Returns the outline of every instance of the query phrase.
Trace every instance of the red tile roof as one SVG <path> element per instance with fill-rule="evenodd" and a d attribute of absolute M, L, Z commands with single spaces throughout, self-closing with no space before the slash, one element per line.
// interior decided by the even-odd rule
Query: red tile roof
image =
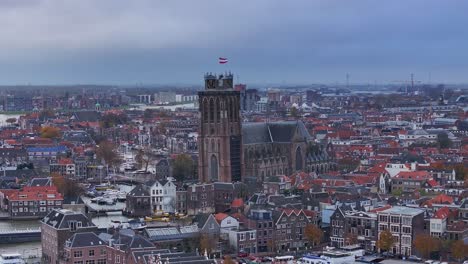
<path fill-rule="evenodd" d="M 450 213 L 449 209 L 446 207 L 442 207 L 444 208 L 441 208 L 435 212 L 434 217 L 435 218 L 440 219 L 444 219 L 448 217 Z"/>
<path fill-rule="evenodd" d="M 63 200 L 63 196 L 57 190 L 56 186 L 39 186 L 37 187 L 26 187 L 22 190 L 18 190 L 9 194 L 8 199 L 11 201 L 30 201 L 53 200 Z"/>
<path fill-rule="evenodd" d="M 231 204 L 231 207 L 236 208 L 243 207 L 244 205 L 243 199 L 241 198 L 236 198 L 236 200 L 235 198 Z"/>
<path fill-rule="evenodd" d="M 430 174 L 426 171 L 401 171 L 394 177 L 396 178 L 407 179 L 422 180 L 426 179 L 430 179 L 432 178 Z"/>

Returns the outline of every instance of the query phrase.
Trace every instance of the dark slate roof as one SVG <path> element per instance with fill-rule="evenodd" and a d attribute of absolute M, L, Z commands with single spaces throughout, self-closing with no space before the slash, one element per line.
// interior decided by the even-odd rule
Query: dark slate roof
<path fill-rule="evenodd" d="M 212 214 L 197 214 L 195 217 L 193 222 L 196 223 L 197 223 L 199 229 L 200 228 L 201 230 L 209 218 L 209 216 Z"/>
<path fill-rule="evenodd" d="M 268 129 L 267 123 L 245 123 L 243 124 L 242 125 L 242 136 L 243 144 L 247 144 L 264 143 L 272 142 Z"/>
<path fill-rule="evenodd" d="M 70 247 L 91 247 L 101 245 L 106 245 L 106 243 L 98 237 L 99 236 L 94 233 L 90 232 L 87 232 L 83 233 L 76 233 L 68 240 L 71 242 Z"/>
<path fill-rule="evenodd" d="M 74 112 L 74 117 L 75 117 L 77 121 L 96 122 L 100 120 L 101 116 L 99 112 L 95 111 L 76 111 L 78 112 Z"/>
<path fill-rule="evenodd" d="M 41 222 L 50 226 L 56 229 L 65 229 L 70 227 L 69 224 L 74 221 L 82 223 L 82 227 L 93 227 L 95 226 L 84 214 L 64 209 L 60 209 L 58 210 L 53 210 L 46 216 L 41 220 Z"/>
<path fill-rule="evenodd" d="M 149 193 L 148 187 L 142 184 L 140 184 L 136 186 L 126 195 L 131 196 L 150 196 L 150 191 Z"/>
<path fill-rule="evenodd" d="M 154 244 L 152 243 L 146 238 L 133 232 L 127 232 L 133 230 L 128 230 L 124 229 L 122 230 L 118 230 L 120 231 L 112 236 L 112 240 L 114 244 L 118 244 L 122 250 L 133 249 L 154 248 Z"/>
<path fill-rule="evenodd" d="M 51 178 L 33 178 L 28 185 L 29 186 L 33 186 L 31 187 L 38 186 L 50 186 L 52 185 Z"/>
<path fill-rule="evenodd" d="M 23 169 L 19 170 L 8 170 L 4 171 L 4 175 L 8 177 L 28 178 L 30 178 L 38 176 L 37 172 L 33 169 Z M 2 175 L 3 177 L 3 172 Z"/>
<path fill-rule="evenodd" d="M 248 144 L 269 143 L 276 142 L 285 143 L 292 142 L 294 136 L 297 130 L 300 137 L 306 140 L 311 140 L 312 138 L 304 125 L 303 121 L 281 121 L 283 122 L 261 123 L 244 123 L 242 127 L 243 144 Z"/>

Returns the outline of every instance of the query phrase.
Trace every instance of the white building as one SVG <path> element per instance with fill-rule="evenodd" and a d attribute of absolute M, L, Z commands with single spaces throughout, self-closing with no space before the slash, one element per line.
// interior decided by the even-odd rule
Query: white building
<path fill-rule="evenodd" d="M 174 213 L 176 205 L 176 186 L 172 180 L 162 180 L 153 182 L 150 186 L 151 205 L 153 212 L 157 214 L 164 213 Z"/>

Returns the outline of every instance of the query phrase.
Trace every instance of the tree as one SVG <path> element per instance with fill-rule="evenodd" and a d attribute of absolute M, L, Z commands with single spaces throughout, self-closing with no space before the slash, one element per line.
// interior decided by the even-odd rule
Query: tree
<path fill-rule="evenodd" d="M 107 141 L 102 141 L 97 147 L 96 154 L 97 158 L 104 161 L 107 165 L 112 166 L 117 166 L 120 161 L 119 157 L 117 154 L 116 146 L 111 142 Z"/>
<path fill-rule="evenodd" d="M 447 134 L 445 133 L 441 133 L 437 135 L 437 139 L 439 146 L 441 149 L 450 148 L 452 145 L 452 141 L 449 139 Z"/>
<path fill-rule="evenodd" d="M 144 149 L 139 149 L 136 156 L 135 155 L 135 160 L 141 168 L 144 168 L 145 172 L 147 172 L 149 164 L 153 161 L 153 156 L 149 148 L 142 148 Z"/>
<path fill-rule="evenodd" d="M 181 154 L 176 157 L 172 163 L 173 175 L 173 176 L 177 181 L 181 182 L 188 178 L 192 174 L 193 170 L 193 163 L 194 163 L 192 159 L 189 155 L 185 154 Z"/>
<path fill-rule="evenodd" d="M 210 254 L 213 252 L 216 247 L 215 243 L 215 239 L 211 238 L 209 235 L 205 234 L 201 234 L 200 237 L 200 250 L 202 255 L 203 253 L 204 255 L 205 249 L 207 253 Z"/>
<path fill-rule="evenodd" d="M 464 244 L 464 241 L 462 240 L 458 240 L 452 243 L 451 252 L 452 257 L 456 259 L 460 262 L 461 262 L 461 260 L 467 257 L 468 257 L 468 246 Z"/>
<path fill-rule="evenodd" d="M 237 263 L 233 261 L 231 256 L 229 255 L 227 255 L 224 257 L 223 264 L 234 264 Z"/>
<path fill-rule="evenodd" d="M 297 118 L 299 114 L 298 111 L 299 110 L 295 107 L 291 107 L 290 112 L 291 116 L 295 118 Z"/>
<path fill-rule="evenodd" d="M 358 244 L 358 238 L 357 234 L 355 234 L 350 232 L 346 234 L 345 239 L 346 243 L 349 245 L 353 245 Z"/>
<path fill-rule="evenodd" d="M 305 229 L 304 234 L 307 239 L 311 242 L 313 246 L 318 245 L 322 242 L 323 236 L 324 235 L 322 230 L 316 225 L 312 224 L 308 224 Z"/>
<path fill-rule="evenodd" d="M 79 184 L 57 173 L 54 173 L 50 176 L 52 176 L 52 181 L 53 185 L 57 187 L 57 189 L 63 196 L 68 197 L 74 197 L 78 196 L 82 194 L 83 190 Z"/>
<path fill-rule="evenodd" d="M 431 252 L 435 251 L 439 248 L 438 244 L 439 244 L 437 240 L 427 234 L 421 234 L 416 236 L 413 242 L 415 249 L 420 253 L 421 253 L 422 257 L 427 258 L 430 256 Z"/>
<path fill-rule="evenodd" d="M 128 121 L 128 116 L 124 113 L 111 113 L 113 112 L 103 115 L 100 121 L 100 124 L 102 128 L 108 128 L 112 127 L 116 125 L 126 124 Z"/>
<path fill-rule="evenodd" d="M 453 169 L 455 170 L 456 179 L 459 180 L 467 180 L 468 178 L 468 171 L 464 164 L 462 163 L 458 164 L 456 164 Z"/>
<path fill-rule="evenodd" d="M 14 118 L 9 118 L 5 120 L 5 122 L 11 124 L 16 123 L 17 119 L 13 117 Z"/>
<path fill-rule="evenodd" d="M 379 238 L 377 242 L 377 247 L 381 250 L 385 252 L 388 252 L 392 248 L 396 241 L 391 232 L 387 229 L 381 233 Z"/>
<path fill-rule="evenodd" d="M 58 138 L 60 135 L 61 130 L 60 129 L 56 127 L 46 126 L 47 127 L 42 127 L 40 131 L 40 134 L 42 138 Z"/>

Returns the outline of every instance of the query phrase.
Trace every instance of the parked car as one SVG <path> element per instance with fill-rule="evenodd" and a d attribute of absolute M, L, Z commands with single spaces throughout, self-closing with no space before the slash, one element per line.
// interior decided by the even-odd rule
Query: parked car
<path fill-rule="evenodd" d="M 243 258 L 245 258 L 249 256 L 249 253 L 243 252 L 239 252 L 238 255 L 238 257 Z"/>
<path fill-rule="evenodd" d="M 422 262 L 422 259 L 414 255 L 412 255 L 407 258 L 409 261 L 416 262 Z"/>

